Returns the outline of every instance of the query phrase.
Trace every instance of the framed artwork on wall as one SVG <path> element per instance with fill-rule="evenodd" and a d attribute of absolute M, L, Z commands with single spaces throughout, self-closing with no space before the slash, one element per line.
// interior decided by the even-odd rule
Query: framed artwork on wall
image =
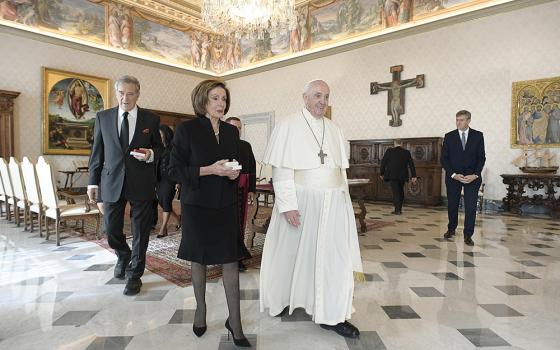
<path fill-rule="evenodd" d="M 93 141 L 93 131 L 96 113 L 109 107 L 110 80 L 108 79 L 43 67 L 43 150 L 43 154 L 74 155 L 89 155 Z"/>
<path fill-rule="evenodd" d="M 525 81 L 513 82 L 512 87 L 511 135 L 511 147 L 518 148 L 528 145 L 547 147 L 560 147 L 560 77 L 553 77 L 553 78 Z"/>

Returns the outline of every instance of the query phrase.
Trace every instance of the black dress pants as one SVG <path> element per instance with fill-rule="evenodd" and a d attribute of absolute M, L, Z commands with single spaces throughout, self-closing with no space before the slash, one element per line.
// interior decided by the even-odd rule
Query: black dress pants
<path fill-rule="evenodd" d="M 393 196 L 393 201 L 395 209 L 395 211 L 400 212 L 402 211 L 403 202 L 404 200 L 404 188 L 405 180 L 392 179 L 390 180 L 389 180 Z"/>
<path fill-rule="evenodd" d="M 464 221 L 464 238 L 468 238 L 472 236 L 474 232 L 478 195 L 478 191 L 481 185 L 482 181 L 480 178 L 468 184 L 463 184 L 446 176 L 446 182 L 448 205 L 448 231 L 455 231 L 458 224 L 458 210 L 461 196 L 461 192 L 463 192 L 465 218 Z"/>
<path fill-rule="evenodd" d="M 148 245 L 150 232 L 154 215 L 153 204 L 153 200 L 141 201 L 127 200 L 122 196 L 117 202 L 110 202 L 104 201 L 104 223 L 107 234 L 109 246 L 114 250 L 119 260 L 125 259 L 126 260 L 130 259 L 130 263 L 126 269 L 126 278 L 130 278 L 134 279 L 139 278 L 143 275 L 146 261 L 146 253 Z M 131 210 L 131 229 L 133 237 L 132 244 L 132 249 L 127 242 L 123 232 L 125 209 L 127 202 L 130 202 Z"/>

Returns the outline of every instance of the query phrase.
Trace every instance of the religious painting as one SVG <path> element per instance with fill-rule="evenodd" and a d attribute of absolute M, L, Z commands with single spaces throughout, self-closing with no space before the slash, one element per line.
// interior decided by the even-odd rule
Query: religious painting
<path fill-rule="evenodd" d="M 294 53 L 297 52 L 308 49 L 310 45 L 309 7 L 307 4 L 296 9 L 296 26 L 290 31 L 289 40 L 289 44 L 290 52 Z"/>
<path fill-rule="evenodd" d="M 55 1 L 43 0 L 11 1 L 9 0 L 0 1 L 0 18 L 16 22 L 31 27 L 49 31 L 59 34 L 101 44 L 105 44 L 105 5 L 101 4 L 96 4 L 86 0 L 59 0 Z"/>
<path fill-rule="evenodd" d="M 93 132 L 96 113 L 108 107 L 110 102 L 109 97 L 110 86 L 108 79 L 52 69 L 43 67 L 43 154 L 89 155 L 93 139 Z"/>
<path fill-rule="evenodd" d="M 481 0 L 413 0 L 414 4 L 413 5 L 414 20 L 421 18 L 437 15 L 442 13 L 456 10 L 475 4 L 482 2 Z"/>
<path fill-rule="evenodd" d="M 381 10 L 378 0 L 352 0 L 348 1 L 335 1 L 320 7 L 315 7 L 312 3 L 310 6 L 310 25 L 312 44 L 316 45 L 334 40 L 338 40 L 361 33 L 368 32 L 381 28 Z"/>
<path fill-rule="evenodd" d="M 544 147 L 560 147 L 560 77 L 553 78 L 515 82 L 512 85 L 511 135 L 511 145 L 516 148 L 523 147 L 523 145 L 540 145 Z"/>
<path fill-rule="evenodd" d="M 191 41 L 191 37 L 188 33 L 137 17 L 133 17 L 133 35 L 134 41 L 133 50 L 146 56 L 173 63 L 185 64 L 191 62 L 191 50 L 190 45 Z"/>

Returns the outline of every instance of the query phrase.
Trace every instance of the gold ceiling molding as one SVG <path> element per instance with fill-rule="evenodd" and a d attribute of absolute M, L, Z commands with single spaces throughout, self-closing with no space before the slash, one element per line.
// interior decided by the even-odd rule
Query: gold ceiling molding
<path fill-rule="evenodd" d="M 200 8 L 187 1 L 183 1 L 177 0 L 173 1 L 169 0 L 114 0 L 114 2 L 122 4 L 135 9 L 136 11 L 145 13 L 153 18 L 157 18 L 174 23 L 181 27 L 186 27 L 206 32 L 210 31 L 203 24 L 200 13 Z"/>

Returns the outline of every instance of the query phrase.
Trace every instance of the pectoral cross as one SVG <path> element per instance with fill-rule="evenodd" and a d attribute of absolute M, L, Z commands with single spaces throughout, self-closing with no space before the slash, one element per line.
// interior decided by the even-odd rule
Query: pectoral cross
<path fill-rule="evenodd" d="M 324 164 L 324 158 L 327 157 L 327 154 L 322 151 L 324 150 L 320 149 L 320 153 L 319 151 L 318 156 L 319 156 L 321 160 L 321 164 Z"/>

